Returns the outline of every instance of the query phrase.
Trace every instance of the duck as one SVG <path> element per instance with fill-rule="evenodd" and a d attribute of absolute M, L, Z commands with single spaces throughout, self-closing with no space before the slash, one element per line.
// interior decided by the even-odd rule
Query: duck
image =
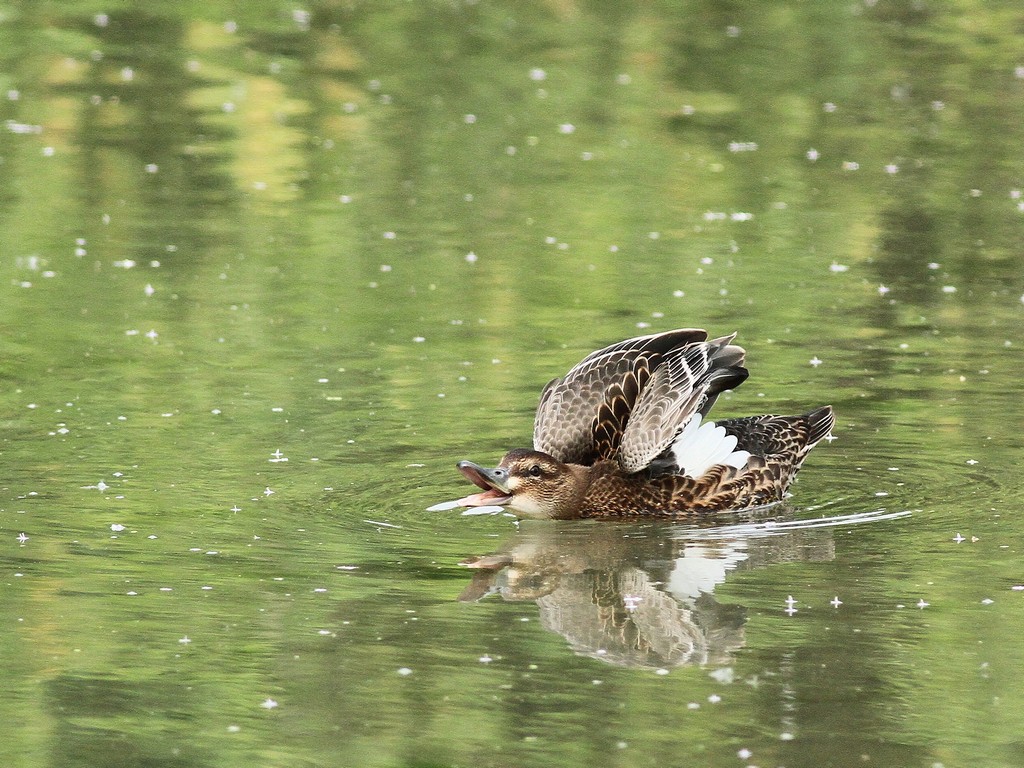
<path fill-rule="evenodd" d="M 631 338 L 597 350 L 543 388 L 534 421 L 532 447 L 508 450 L 495 468 L 489 468 L 467 460 L 456 463 L 461 475 L 482 490 L 448 504 L 463 507 L 497 507 L 520 518 L 551 519 L 646 517 L 679 518 L 766 506 L 781 501 L 810 450 L 830 435 L 836 418 L 829 404 L 797 416 L 759 415 L 713 420 L 708 415 L 721 393 L 735 389 L 748 378 L 744 348 L 733 343 L 736 333 L 710 340 L 704 329 L 684 328 Z"/>

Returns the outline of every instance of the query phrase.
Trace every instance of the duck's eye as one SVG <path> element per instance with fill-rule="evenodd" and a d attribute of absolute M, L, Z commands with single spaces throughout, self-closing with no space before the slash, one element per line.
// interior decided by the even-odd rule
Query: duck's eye
<path fill-rule="evenodd" d="M 540 477 L 542 474 L 541 466 L 537 465 L 533 465 L 529 471 L 529 475 L 533 477 Z"/>

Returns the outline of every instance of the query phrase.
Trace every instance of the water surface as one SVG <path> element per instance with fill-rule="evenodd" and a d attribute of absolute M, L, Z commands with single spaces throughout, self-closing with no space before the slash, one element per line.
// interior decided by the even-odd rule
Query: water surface
<path fill-rule="evenodd" d="M 481 3 L 343 3 L 164 6 L 73 2 L 0 8 L 0 651 L 4 764 L 34 766 L 547 766 L 551 765 L 1014 766 L 1022 764 L 1024 584 L 1020 429 L 1024 299 L 1024 72 L 1018 4 L 794 3 L 752 8 L 711 3 Z M 715 407 L 723 416 L 836 407 L 836 441 L 816 447 L 785 507 L 704 521 L 552 524 L 424 510 L 467 491 L 454 461 L 494 462 L 507 448 L 528 443 L 540 387 L 595 348 L 629 336 L 687 326 L 740 335 L 752 378 Z"/>

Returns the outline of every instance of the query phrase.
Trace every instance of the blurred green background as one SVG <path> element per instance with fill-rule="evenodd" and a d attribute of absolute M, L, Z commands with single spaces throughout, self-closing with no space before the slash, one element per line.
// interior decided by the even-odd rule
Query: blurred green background
<path fill-rule="evenodd" d="M 553 765 L 1018 766 L 1024 762 L 1022 655 L 1021 384 L 1024 295 L 1024 11 L 1018 2 L 494 2 L 63 2 L 0 3 L 0 654 L 0 758 L 9 766 L 549 766 Z M 814 450 L 788 504 L 768 520 L 560 526 L 423 511 L 466 490 L 455 460 L 495 461 L 508 448 L 529 443 L 539 388 L 592 350 L 625 337 L 687 325 L 740 334 L 752 379 L 715 407 L 724 415 L 837 408 L 836 442 Z M 491 551 L 502 572 L 469 571 L 458 562 Z"/>

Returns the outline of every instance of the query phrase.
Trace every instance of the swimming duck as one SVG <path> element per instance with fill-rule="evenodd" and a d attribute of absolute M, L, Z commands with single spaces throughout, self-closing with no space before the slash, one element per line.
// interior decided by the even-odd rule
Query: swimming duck
<path fill-rule="evenodd" d="M 452 503 L 464 507 L 499 506 L 521 517 L 553 519 L 637 516 L 676 517 L 761 506 L 781 500 L 809 451 L 831 431 L 835 420 L 831 406 L 824 406 L 798 416 L 763 415 L 712 421 L 707 416 L 719 395 L 740 385 L 749 375 L 744 365 L 745 349 L 732 343 L 736 334 L 710 340 L 702 329 L 679 329 L 628 339 L 591 353 L 561 378 L 555 378 L 543 388 L 535 418 L 532 449 L 518 448 L 508 451 L 496 468 L 486 468 L 466 460 L 456 464 L 463 476 L 483 490 Z"/>

